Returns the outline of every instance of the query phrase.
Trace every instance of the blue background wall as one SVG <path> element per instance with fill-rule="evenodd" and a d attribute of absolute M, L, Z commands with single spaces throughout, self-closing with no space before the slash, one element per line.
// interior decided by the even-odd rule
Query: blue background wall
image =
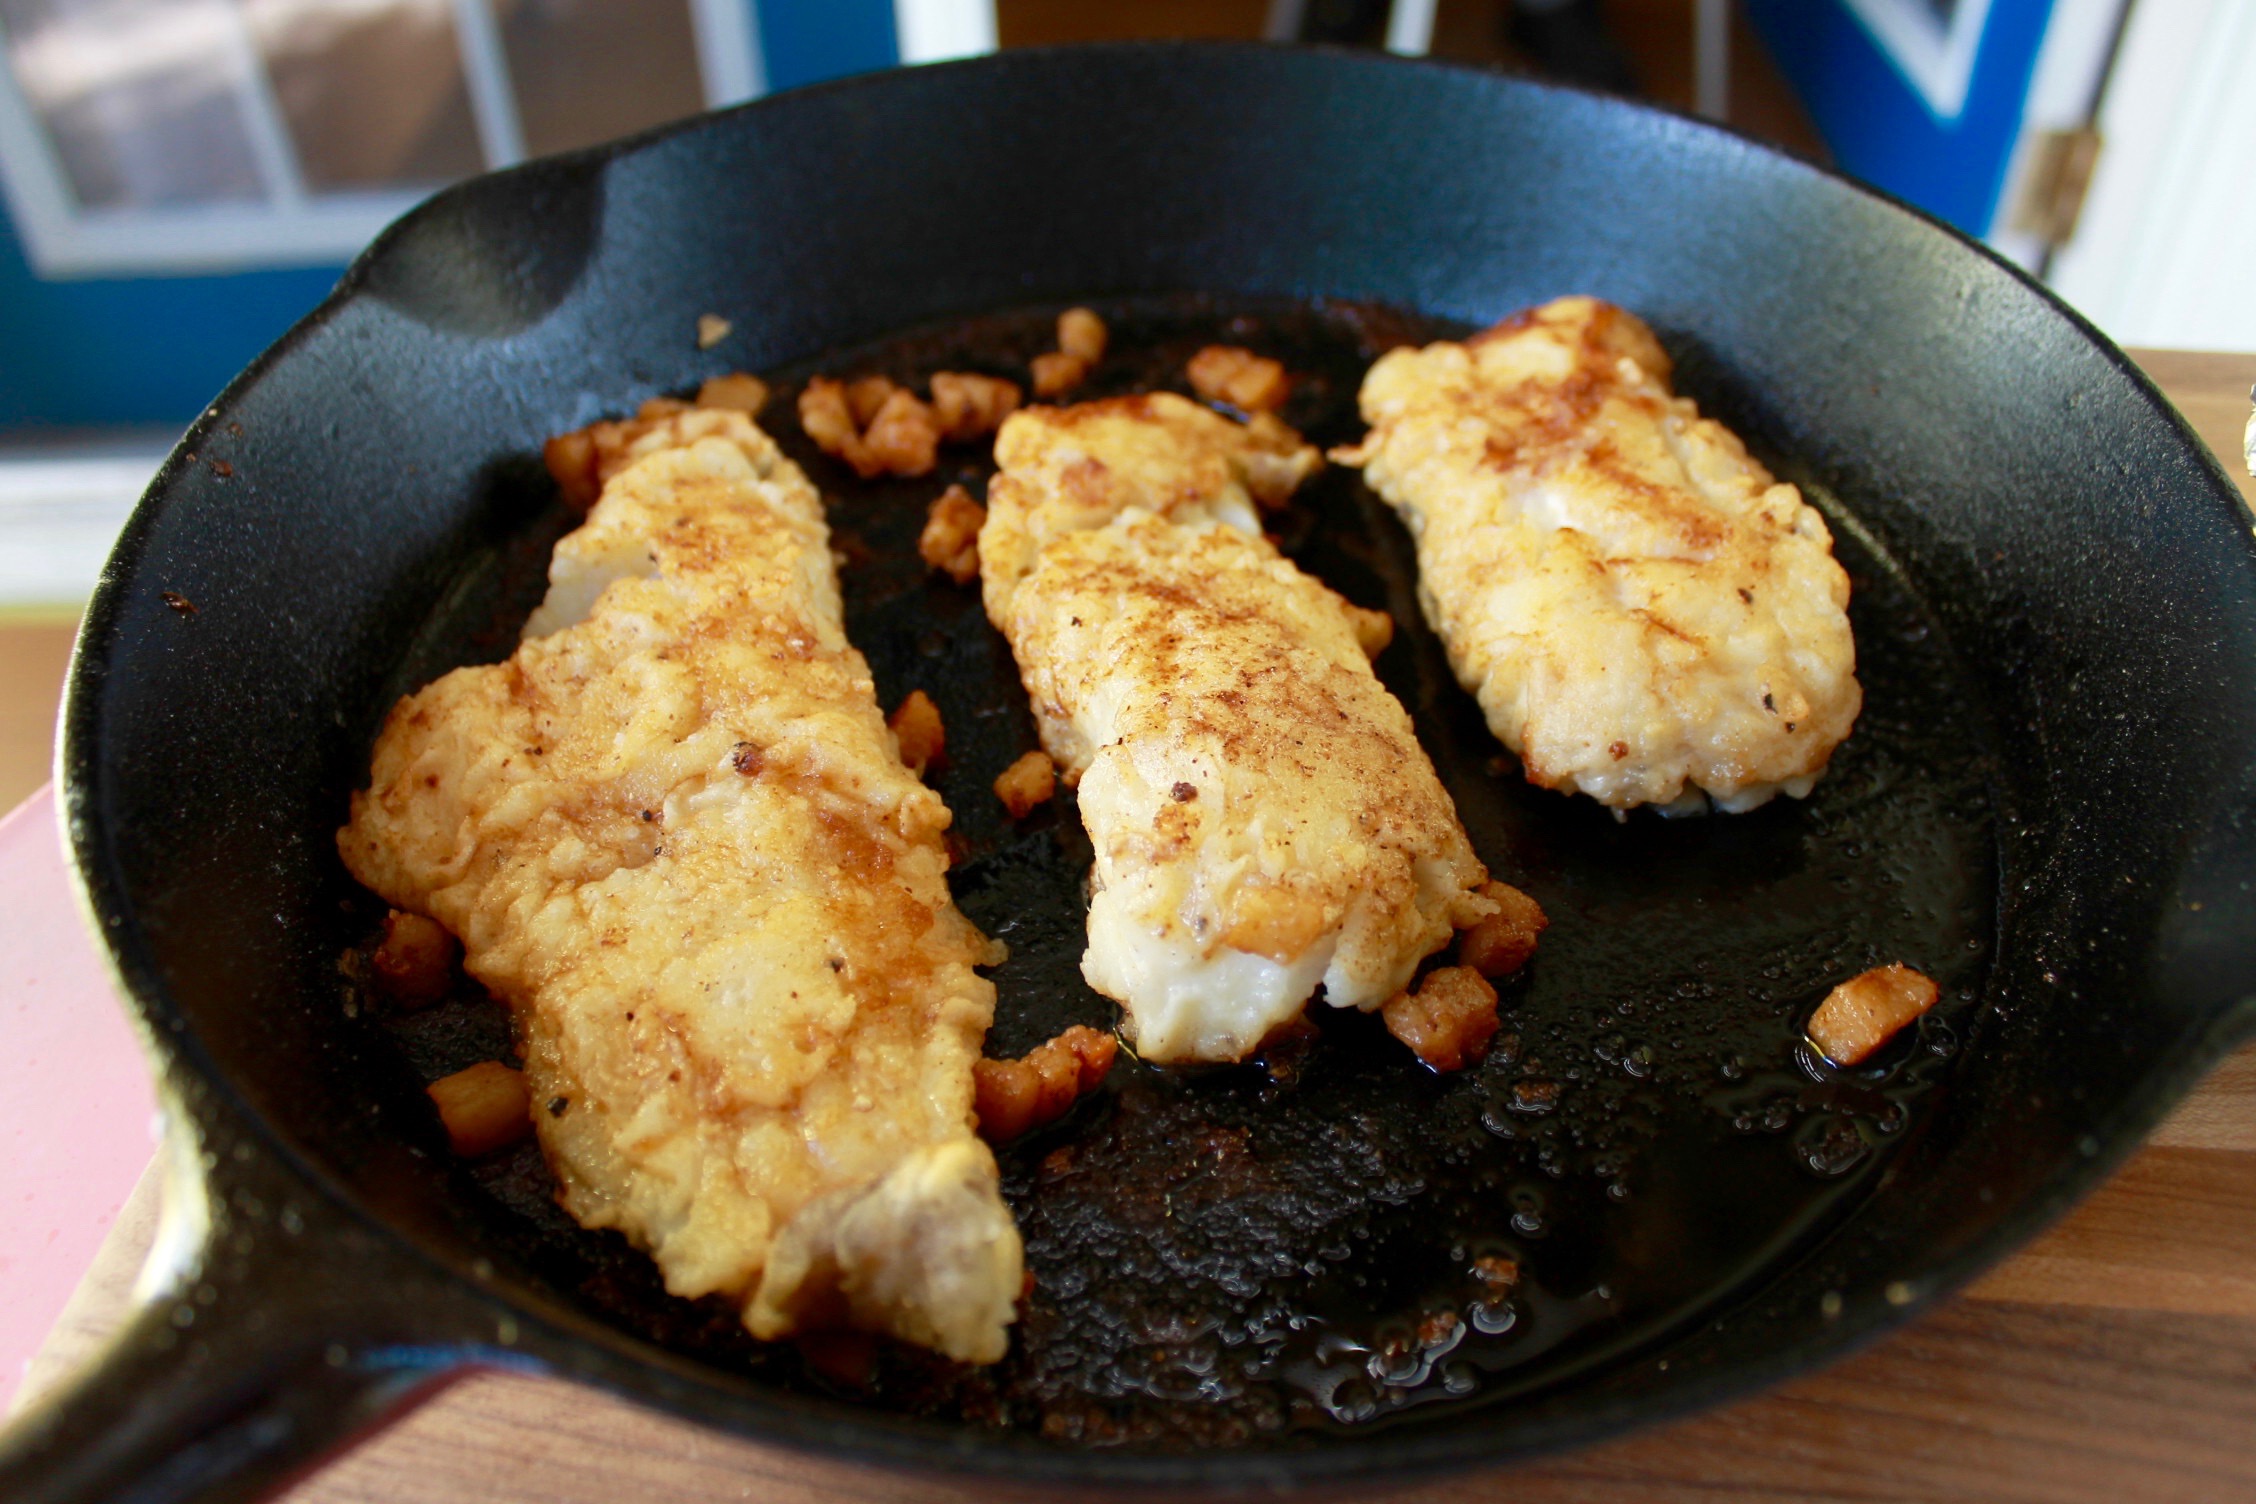
<path fill-rule="evenodd" d="M 43 281 L 33 273 L 14 228 L 0 211 L 0 430 L 23 434 L 87 426 L 138 424 L 184 425 L 247 363 L 325 295 L 343 269 L 341 265 L 178 278 Z M 897 60 L 891 0 L 760 0 L 759 28 L 771 91 L 893 65 Z"/>
<path fill-rule="evenodd" d="M 0 432 L 24 433 L 92 425 L 186 423 L 238 370 L 327 293 L 341 265 L 179 278 L 45 282 L 33 275 L 13 228 L 0 212 Z M 1991 228 L 2052 0 L 1993 0 L 1964 110 L 1956 120 L 1939 120 L 1840 0 L 1745 0 L 1751 19 L 1800 95 L 1841 167 L 1979 236 Z M 891 0 L 759 0 L 759 26 L 771 90 L 891 66 L 897 59 Z"/>
<path fill-rule="evenodd" d="M 1840 169 L 1920 206 L 1976 237 L 1991 230 L 2053 0 L 1992 0 L 1963 108 L 1956 120 L 1940 120 L 1879 45 L 1839 0 L 1746 0 L 1749 17 L 1812 117 Z"/>

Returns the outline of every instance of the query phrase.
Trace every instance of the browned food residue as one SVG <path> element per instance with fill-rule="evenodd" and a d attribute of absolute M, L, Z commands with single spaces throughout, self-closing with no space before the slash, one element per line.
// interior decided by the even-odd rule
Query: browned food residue
<path fill-rule="evenodd" d="M 1807 1028 L 1810 1040 L 1835 1065 L 1852 1066 L 1861 1062 L 1904 1027 L 1912 1023 L 1934 1006 L 1940 994 L 1936 982 L 1900 963 L 1873 968 L 1833 988 L 1814 1013 Z"/>
<path fill-rule="evenodd" d="M 431 1083 L 426 1089 L 438 1112 L 454 1153 L 465 1158 L 480 1156 L 522 1139 L 531 1132 L 530 1101 L 522 1073 L 498 1061 L 485 1061 Z"/>
<path fill-rule="evenodd" d="M 744 373 L 727 373 L 707 380 L 701 384 L 695 399 L 695 406 L 707 408 L 729 408 L 756 417 L 765 404 L 769 394 L 767 385 L 757 377 Z"/>
<path fill-rule="evenodd" d="M 875 1371 L 877 1356 L 876 1339 L 868 1333 L 852 1331 L 813 1331 L 801 1335 L 795 1340 L 799 1353 L 808 1366 L 832 1381 L 850 1388 L 863 1388 L 869 1384 Z"/>
<path fill-rule="evenodd" d="M 1469 966 L 1440 968 L 1428 974 L 1416 991 L 1398 994 L 1381 1008 L 1386 1028 L 1433 1070 L 1447 1074 L 1482 1058 L 1498 1027 L 1496 991 L 1486 978 Z"/>
<path fill-rule="evenodd" d="M 930 378 L 933 413 L 946 443 L 967 443 L 994 433 L 1001 423 L 1021 405 L 1022 393 L 1017 384 L 1006 379 L 971 373 L 940 371 Z"/>
<path fill-rule="evenodd" d="M 1063 312 L 1057 321 L 1057 350 L 1035 356 L 1030 363 L 1035 395 L 1047 399 L 1066 395 L 1085 382 L 1091 368 L 1102 358 L 1110 336 L 1106 324 L 1092 309 L 1077 307 Z"/>
<path fill-rule="evenodd" d="M 1493 880 L 1482 887 L 1481 895 L 1498 903 L 1500 909 L 1462 932 L 1457 943 L 1460 962 L 1492 980 L 1515 974 L 1533 954 L 1548 921 L 1539 904 L 1525 892 Z"/>
<path fill-rule="evenodd" d="M 879 374 L 848 382 L 817 376 L 801 392 L 798 403 L 803 430 L 825 452 L 844 461 L 864 480 L 881 474 L 912 477 L 930 473 L 936 467 L 939 444 L 970 442 L 990 433 L 1020 405 L 1020 391 L 1012 381 L 977 374 L 941 371 L 930 377 L 931 401 Z"/>
<path fill-rule="evenodd" d="M 1056 784 L 1055 763 L 1046 751 L 1036 750 L 1024 754 L 1010 765 L 994 782 L 994 790 L 1015 819 L 1022 819 L 1035 808 L 1053 798 Z"/>
<path fill-rule="evenodd" d="M 372 971 L 389 1000 L 411 1009 L 435 1002 L 449 991 L 460 949 L 452 935 L 434 919 L 395 908 L 387 914 L 382 940 L 369 957 Z"/>
<path fill-rule="evenodd" d="M 1052 399 L 1067 395 L 1083 383 L 1088 373 L 1088 362 L 1075 355 L 1063 352 L 1047 352 L 1034 357 L 1030 363 L 1033 387 L 1037 397 Z"/>
<path fill-rule="evenodd" d="M 654 446 L 679 437 L 695 437 L 702 432 L 718 432 L 719 414 L 728 411 L 755 415 L 768 398 L 767 386 L 757 378 L 740 372 L 709 378 L 700 388 L 694 403 L 672 398 L 652 398 L 641 404 L 634 418 L 602 421 L 553 437 L 544 444 L 543 460 L 567 505 L 582 513 L 593 506 L 606 482 Z M 675 422 L 685 414 L 710 414 L 685 424 Z"/>
<path fill-rule="evenodd" d="M 919 539 L 919 555 L 929 567 L 943 572 L 958 584 L 968 584 L 979 576 L 978 534 L 986 519 L 986 509 L 959 485 L 951 485 L 929 508 L 927 521 Z"/>
<path fill-rule="evenodd" d="M 1245 412 L 1272 411 L 1283 404 L 1290 391 L 1290 379 L 1282 363 L 1241 347 L 1210 345 L 1199 350 L 1188 363 L 1185 374 L 1194 391 L 1205 401 L 1227 403 Z"/>
<path fill-rule="evenodd" d="M 1017 1060 L 980 1059 L 974 1066 L 975 1111 L 982 1137 L 999 1144 L 1060 1117 L 1082 1096 L 1095 1089 L 1112 1066 L 1118 1046 L 1114 1035 L 1076 1024 Z"/>
<path fill-rule="evenodd" d="M 929 767 L 945 755 L 945 730 L 938 707 L 922 689 L 912 692 L 887 720 L 898 741 L 902 762 L 913 773 L 921 778 Z"/>
<path fill-rule="evenodd" d="M 1076 307 L 1067 310 L 1059 316 L 1057 323 L 1057 338 L 1059 351 L 1093 365 L 1103 357 L 1109 341 L 1109 331 L 1101 317 L 1087 307 Z"/>

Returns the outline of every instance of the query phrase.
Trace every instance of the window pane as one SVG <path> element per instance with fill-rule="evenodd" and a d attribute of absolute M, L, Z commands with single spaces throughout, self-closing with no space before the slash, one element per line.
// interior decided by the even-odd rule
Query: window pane
<path fill-rule="evenodd" d="M 235 93 L 236 65 L 229 48 L 229 29 L 238 24 L 223 0 L 0 0 L 0 21 L 7 29 L 7 62 L 50 141 L 72 193 L 83 208 L 171 206 L 261 199 L 265 192 Z"/>
<path fill-rule="evenodd" d="M 447 0 L 240 0 L 298 155 L 303 180 L 309 191 L 435 187 L 479 170 L 484 166 Z"/>
<path fill-rule="evenodd" d="M 514 85 L 526 149 L 536 155 L 589 145 L 701 110 L 705 104 L 687 0 L 496 0 L 507 64 Z"/>

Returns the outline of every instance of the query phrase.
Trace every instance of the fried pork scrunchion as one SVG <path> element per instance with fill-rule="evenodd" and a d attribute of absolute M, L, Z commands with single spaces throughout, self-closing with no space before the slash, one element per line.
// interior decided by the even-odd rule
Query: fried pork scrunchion
<path fill-rule="evenodd" d="M 1751 809 L 1781 792 L 1804 797 L 1852 726 L 1862 703 L 1846 606 L 1850 590 L 1824 522 L 1791 485 L 1778 484 L 1732 433 L 1671 392 L 1671 362 L 1649 329 L 1627 311 L 1578 296 L 1526 311 L 1469 340 L 1389 352 L 1366 375 L 1359 399 L 1371 433 L 1357 451 L 1341 453 L 1402 516 L 1418 544 L 1421 601 L 1462 683 L 1476 694 L 1497 737 L 1519 754 L 1529 780 L 1549 788 L 1580 791 L 1618 809 L 1644 804 Z"/>
<path fill-rule="evenodd" d="M 718 415 L 729 410 L 756 417 L 768 399 L 768 388 L 755 376 L 732 372 L 703 382 L 693 402 L 663 397 L 646 400 L 632 419 L 606 420 L 549 439 L 544 447 L 544 462 L 567 504 L 582 513 L 594 504 L 605 484 L 643 451 L 641 442 L 653 434 L 695 436 L 727 432 L 727 420 Z"/>
<path fill-rule="evenodd" d="M 1037 807 L 1054 797 L 1056 785 L 1056 766 L 1049 754 L 1035 749 L 1020 756 L 994 780 L 993 790 L 1015 819 L 1023 819 Z"/>
<path fill-rule="evenodd" d="M 1817 1007 L 1806 1029 L 1809 1039 L 1831 1063 L 1846 1067 L 1860 1064 L 1896 1034 L 1932 1009 L 1940 997 L 1939 986 L 1924 974 L 1898 963 L 1871 969 L 1834 987 Z"/>
<path fill-rule="evenodd" d="M 1021 403 L 1022 393 L 1014 381 L 978 374 L 940 371 L 929 377 L 933 414 L 945 443 L 968 443 L 993 434 Z"/>
<path fill-rule="evenodd" d="M 372 788 L 356 795 L 338 846 L 353 874 L 397 907 L 434 917 L 464 941 L 466 970 L 514 1011 L 535 1123 L 567 1209 L 587 1227 L 616 1228 L 651 1253 L 674 1294 L 728 1297 L 759 1337 L 840 1326 L 888 1333 L 971 1362 L 999 1359 L 1021 1284 L 1022 1252 L 988 1149 L 974 1134 L 972 1069 L 995 1004 L 992 986 L 972 969 L 996 957 L 947 895 L 944 805 L 898 760 L 864 660 L 847 644 L 821 503 L 813 487 L 740 410 L 692 410 L 659 417 L 609 446 L 617 461 L 587 522 L 558 545 L 548 595 L 509 661 L 452 672 L 395 707 L 375 747 Z"/>
<path fill-rule="evenodd" d="M 1382 1007 L 1382 1019 L 1389 1031 L 1438 1074 L 1453 1072 L 1484 1057 L 1489 1043 L 1498 1030 L 1497 993 L 1487 978 L 1470 966 L 1437 968 L 1424 979 L 1416 991 L 1399 993 Z"/>
<path fill-rule="evenodd" d="M 431 1083 L 426 1090 L 439 1115 L 454 1153 L 469 1159 L 519 1141 L 533 1131 L 529 1094 L 522 1073 L 498 1061 L 485 1061 Z"/>
<path fill-rule="evenodd" d="M 820 376 L 811 379 L 797 399 L 802 428 L 824 452 L 844 461 L 864 480 L 883 473 L 912 478 L 932 472 L 942 443 L 967 443 L 992 433 L 1018 406 L 1022 396 L 1015 382 L 984 375 L 941 371 L 930 377 L 930 403 L 881 374 L 844 382 Z"/>
<path fill-rule="evenodd" d="M 919 556 L 932 568 L 940 571 L 959 584 L 968 584 L 978 577 L 977 535 L 986 515 L 985 508 L 959 485 L 951 485 L 928 508 L 927 522 L 919 538 Z"/>
<path fill-rule="evenodd" d="M 1210 402 L 1225 402 L 1245 412 L 1274 411 L 1290 395 L 1290 379 L 1282 363 L 1240 347 L 1211 345 L 1198 350 L 1187 364 L 1185 374 L 1197 395 Z"/>
<path fill-rule="evenodd" d="M 382 941 L 369 956 L 370 968 L 381 990 L 398 1006 L 411 1009 L 437 1001 L 449 991 L 459 947 L 443 926 L 423 916 L 394 909 L 387 915 Z"/>
<path fill-rule="evenodd" d="M 1021 412 L 1003 426 L 979 549 L 987 610 L 1015 651 L 1045 745 L 1071 783 L 1096 850 L 1085 977 L 1126 1009 L 1124 1032 L 1147 1060 L 1240 1060 L 1301 1010 L 1320 982 L 1331 1005 L 1374 1009 L 1403 989 L 1422 958 L 1495 909 L 1477 890 L 1486 877 L 1403 709 L 1372 674 L 1366 654 L 1385 641 L 1384 614 L 1357 609 L 1283 558 L 1260 531 L 1257 505 L 1280 505 L 1321 461 L 1290 429 L 1266 415 L 1242 426 L 1177 395 L 1157 394 Z"/>
<path fill-rule="evenodd" d="M 1109 330 L 1102 318 L 1088 307 L 1073 307 L 1060 314 L 1056 323 L 1058 351 L 1092 366 L 1103 358 L 1109 343 Z"/>
<path fill-rule="evenodd" d="M 1517 973 L 1530 960 L 1549 921 L 1538 903 L 1526 892 L 1493 880 L 1482 887 L 1482 894 L 1494 902 L 1497 910 L 1466 930 L 1458 939 L 1458 955 L 1463 964 L 1491 981 Z"/>
<path fill-rule="evenodd" d="M 974 1065 L 976 1114 L 981 1134 L 992 1143 L 1003 1143 L 1057 1119 L 1102 1081 L 1115 1060 L 1117 1043 L 1112 1035 L 1076 1024 L 1017 1059 L 982 1059 Z"/>
<path fill-rule="evenodd" d="M 1056 326 L 1058 349 L 1037 355 L 1029 362 L 1035 395 L 1046 400 L 1063 396 L 1082 385 L 1092 368 L 1102 357 L 1109 342 L 1109 329 L 1093 310 L 1076 306 L 1059 315 Z"/>
<path fill-rule="evenodd" d="M 901 762 L 914 775 L 922 778 L 929 767 L 944 758 L 946 743 L 945 727 L 937 706 L 922 689 L 911 692 L 888 719 L 888 726 L 895 734 Z"/>

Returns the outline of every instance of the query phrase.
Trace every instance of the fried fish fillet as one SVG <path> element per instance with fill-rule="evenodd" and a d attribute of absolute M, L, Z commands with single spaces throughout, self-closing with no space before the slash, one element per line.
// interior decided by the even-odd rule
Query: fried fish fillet
<path fill-rule="evenodd" d="M 466 968 L 514 1011 L 539 1133 L 567 1208 L 584 1226 L 617 1229 L 651 1253 L 674 1294 L 730 1298 L 758 1337 L 840 1325 L 890 1333 L 970 1362 L 1001 1358 L 1021 1281 L 1021 1243 L 972 1120 L 972 1067 L 992 1016 L 991 947 L 949 900 L 943 803 L 901 765 L 862 657 L 847 644 L 819 494 L 746 416 L 706 411 L 657 420 L 631 439 L 586 523 L 557 546 L 548 595 L 509 661 L 455 671 L 397 705 L 376 743 L 372 789 L 355 795 L 338 846 L 352 874 L 396 906 L 432 916 L 463 940 Z"/>
<path fill-rule="evenodd" d="M 1552 789 L 1578 789 L 1617 809 L 1643 804 L 1696 809 L 1704 794 L 1724 811 L 1749 810 L 1781 792 L 1804 797 L 1860 711 L 1845 573 L 1832 556 L 1828 527 L 1792 485 L 1778 484 L 1733 434 L 1670 392 L 1671 362 L 1645 324 L 1619 307 L 1572 296 L 1517 315 L 1467 341 L 1389 352 L 1368 372 L 1359 397 L 1371 433 L 1357 452 L 1342 454 L 1401 515 L 1417 541 L 1423 609 L 1499 739 L 1520 755 L 1529 780 Z"/>
<path fill-rule="evenodd" d="M 1299 1013 L 1320 982 L 1331 1005 L 1375 1009 L 1404 988 L 1420 960 L 1494 907 L 1476 891 L 1486 876 L 1405 712 L 1368 666 L 1392 629 L 1384 614 L 1357 609 L 1283 558 L 1261 532 L 1256 503 L 1281 503 L 1321 460 L 1274 418 L 1243 427 L 1185 399 L 1164 393 L 1019 412 L 1003 425 L 979 548 L 987 612 L 1013 645 L 1045 745 L 1077 789 L 1096 859 L 1083 975 L 1126 1009 L 1125 1030 L 1144 1057 L 1160 1062 L 1238 1060 Z"/>

